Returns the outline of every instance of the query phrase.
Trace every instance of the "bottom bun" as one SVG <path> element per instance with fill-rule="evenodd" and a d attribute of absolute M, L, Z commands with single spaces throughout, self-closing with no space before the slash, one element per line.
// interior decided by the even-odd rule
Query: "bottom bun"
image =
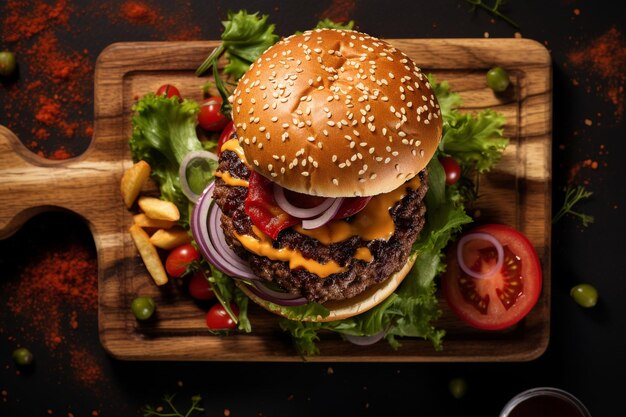
<path fill-rule="evenodd" d="M 413 266 L 416 256 L 410 256 L 405 265 L 398 271 L 392 275 L 386 280 L 378 284 L 372 286 L 356 296 L 349 299 L 337 301 L 329 301 L 323 304 L 331 313 L 326 317 L 308 318 L 302 321 L 327 322 L 341 320 L 366 312 L 383 301 L 393 293 L 404 279 Z M 282 309 L 270 308 L 270 302 L 259 297 L 250 291 L 247 284 L 239 281 L 235 281 L 237 286 L 251 299 L 257 304 L 269 311 L 275 314 L 286 317 L 281 313 Z"/>

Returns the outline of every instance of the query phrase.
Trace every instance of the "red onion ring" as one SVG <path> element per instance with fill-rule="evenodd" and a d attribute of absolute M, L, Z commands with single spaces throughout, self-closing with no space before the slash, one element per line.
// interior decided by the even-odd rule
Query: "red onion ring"
<path fill-rule="evenodd" d="M 302 227 L 305 229 L 313 229 L 318 228 L 322 226 L 332 220 L 339 211 L 344 199 L 342 198 L 336 198 L 330 207 L 324 212 L 320 216 L 310 219 L 306 219 L 302 221 Z"/>
<path fill-rule="evenodd" d="M 467 274 L 478 279 L 484 279 L 489 278 L 501 269 L 504 261 L 504 252 L 502 244 L 493 236 L 490 234 L 482 232 L 473 232 L 475 233 L 470 233 L 464 236 L 459 240 L 457 248 L 457 258 L 460 268 Z M 477 272 L 468 267 L 463 258 L 463 249 L 466 243 L 473 240 L 482 240 L 487 241 L 493 245 L 497 252 L 497 261 L 495 266 L 485 273 Z"/>
<path fill-rule="evenodd" d="M 207 151 L 194 151 L 188 153 L 181 162 L 179 169 L 179 176 L 182 190 L 186 197 L 193 203 L 197 203 L 201 195 L 194 192 L 189 185 L 187 178 L 187 169 L 190 163 L 198 159 L 207 159 L 211 160 L 218 161 L 218 157 L 214 153 Z"/>
<path fill-rule="evenodd" d="M 268 287 L 263 283 L 257 280 L 252 283 L 248 288 L 258 297 L 278 305 L 285 306 L 295 306 L 307 304 L 308 300 L 304 297 L 274 290 Z"/>
<path fill-rule="evenodd" d="M 327 198 L 320 204 L 311 208 L 304 208 L 298 207 L 290 203 L 286 197 L 284 190 L 285 189 L 274 182 L 273 189 L 274 195 L 276 202 L 280 208 L 290 215 L 300 219 L 306 219 L 318 216 L 331 207 L 334 200 L 333 198 Z"/>
<path fill-rule="evenodd" d="M 356 345 L 363 346 L 368 346 L 373 344 L 379 341 L 385 337 L 387 333 L 386 329 L 374 334 L 370 336 L 358 336 L 342 333 L 343 337 L 348 341 Z"/>
<path fill-rule="evenodd" d="M 193 237 L 197 244 L 202 255 L 216 268 L 227 275 L 236 278 L 247 280 L 254 280 L 259 279 L 252 271 L 247 263 L 243 260 L 227 245 L 219 222 L 222 212 L 212 198 L 213 191 L 216 183 L 212 182 L 205 190 L 199 199 L 197 205 L 193 208 L 190 224 Z"/>

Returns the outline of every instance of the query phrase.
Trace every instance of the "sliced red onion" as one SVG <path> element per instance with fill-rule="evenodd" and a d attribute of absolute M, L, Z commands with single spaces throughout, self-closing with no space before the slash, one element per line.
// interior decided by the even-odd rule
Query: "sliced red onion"
<path fill-rule="evenodd" d="M 302 227 L 305 229 L 313 229 L 318 228 L 324 225 L 328 222 L 333 219 L 338 212 L 343 202 L 343 198 L 336 198 L 330 207 L 324 212 L 319 216 L 311 219 L 307 219 L 302 221 Z"/>
<path fill-rule="evenodd" d="M 255 280 L 259 278 L 252 271 L 247 263 L 243 260 L 227 245 L 219 222 L 222 212 L 212 198 L 213 191 L 216 183 L 212 182 L 204 191 L 193 210 L 190 223 L 192 234 L 203 256 L 214 266 L 222 272 L 232 277 L 247 280 Z"/>
<path fill-rule="evenodd" d="M 346 340 L 356 345 L 363 346 L 368 346 L 373 344 L 379 341 L 385 337 L 387 333 L 387 330 L 381 330 L 381 331 L 370 336 L 358 336 L 342 333 L 342 334 Z"/>
<path fill-rule="evenodd" d="M 482 232 L 476 232 L 474 233 L 470 233 L 464 236 L 459 240 L 457 248 L 457 258 L 460 268 L 467 274 L 478 279 L 484 279 L 489 278 L 499 271 L 500 271 L 504 261 L 504 252 L 502 244 L 493 236 L 490 234 Z M 475 271 L 468 267 L 463 258 L 463 248 L 468 242 L 475 240 L 482 240 L 487 241 L 495 247 L 497 254 L 497 261 L 495 266 L 485 273 Z"/>
<path fill-rule="evenodd" d="M 327 198 L 320 204 L 311 208 L 304 208 L 298 207 L 290 203 L 286 197 L 284 190 L 284 188 L 275 183 L 274 184 L 273 189 L 276 202 L 280 208 L 290 215 L 302 219 L 306 219 L 318 216 L 328 209 L 333 204 L 334 198 Z"/>
<path fill-rule="evenodd" d="M 274 290 L 270 288 L 258 280 L 253 282 L 253 284 L 248 287 L 255 295 L 265 300 L 281 306 L 296 306 L 306 304 L 308 303 L 307 299 L 304 297 Z"/>
<path fill-rule="evenodd" d="M 182 190 L 186 197 L 193 203 L 197 203 L 201 195 L 194 192 L 189 185 L 187 178 L 187 169 L 189 165 L 194 161 L 198 159 L 207 159 L 211 160 L 218 161 L 218 157 L 214 153 L 207 151 L 194 151 L 188 153 L 181 162 L 179 169 L 179 176 Z"/>

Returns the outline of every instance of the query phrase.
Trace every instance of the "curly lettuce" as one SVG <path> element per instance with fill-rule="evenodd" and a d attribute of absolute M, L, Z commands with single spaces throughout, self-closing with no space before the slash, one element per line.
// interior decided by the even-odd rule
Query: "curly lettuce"
<path fill-rule="evenodd" d="M 199 106 L 197 102 L 190 100 L 179 101 L 177 97 L 168 98 L 151 93 L 146 95 L 133 106 L 135 114 L 132 120 L 133 132 L 129 142 L 133 161 L 145 160 L 152 167 L 152 175 L 158 184 L 162 199 L 173 202 L 178 208 L 181 214 L 181 224 L 186 227 L 189 217 L 190 203 L 182 190 L 179 175 L 180 164 L 189 152 L 204 150 L 203 145 L 198 138 L 196 133 L 197 117 Z M 212 181 L 214 172 L 217 164 L 212 161 L 208 170 L 200 166 L 190 166 L 187 172 L 188 181 L 194 190 L 202 190 Z"/>

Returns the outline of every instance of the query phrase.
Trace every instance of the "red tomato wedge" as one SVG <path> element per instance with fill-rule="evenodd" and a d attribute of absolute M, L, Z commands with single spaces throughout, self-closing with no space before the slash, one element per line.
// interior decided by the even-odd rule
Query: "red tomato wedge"
<path fill-rule="evenodd" d="M 498 224 L 490 224 L 476 227 L 472 232 L 486 233 L 496 238 L 504 248 L 504 261 L 501 268 L 488 278 L 474 278 L 461 270 L 457 256 L 457 245 L 453 245 L 448 252 L 446 273 L 442 277 L 441 285 L 443 294 L 450 308 L 461 320 L 474 327 L 487 330 L 500 330 L 514 325 L 527 315 L 537 302 L 542 288 L 542 273 L 540 261 L 532 245 L 525 236 L 513 228 Z M 494 246 L 486 241 L 478 240 L 470 242 L 463 247 L 463 258 L 470 269 L 476 271 L 488 271 L 496 265 L 497 255 Z"/>

